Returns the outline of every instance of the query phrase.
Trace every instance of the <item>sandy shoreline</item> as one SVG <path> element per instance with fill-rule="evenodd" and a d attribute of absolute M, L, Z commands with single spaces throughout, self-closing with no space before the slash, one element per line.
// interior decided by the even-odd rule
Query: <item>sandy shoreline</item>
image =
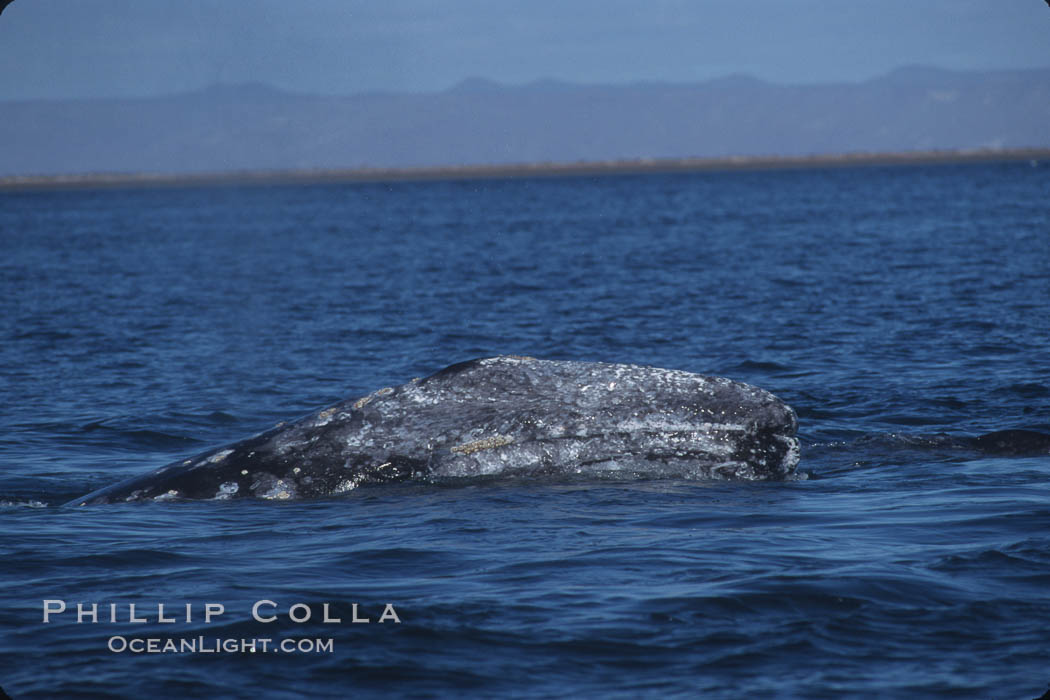
<path fill-rule="evenodd" d="M 480 179 L 502 179 L 548 177 L 593 177 L 609 175 L 687 172 L 897 166 L 1012 161 L 1050 161 L 1050 148 L 1026 148 L 1022 149 L 985 149 L 833 154 L 804 156 L 746 156 L 707 158 L 638 159 L 571 163 L 542 163 L 384 168 L 319 169 L 193 173 L 94 173 L 59 175 L 0 176 L 0 191 L 71 189 L 204 186 L 213 185 L 263 185 L 386 182 Z"/>

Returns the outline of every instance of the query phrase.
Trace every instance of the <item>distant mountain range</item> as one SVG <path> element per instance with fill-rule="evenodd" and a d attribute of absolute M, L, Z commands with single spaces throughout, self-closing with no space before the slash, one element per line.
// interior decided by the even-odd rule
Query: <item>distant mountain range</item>
<path fill-rule="evenodd" d="M 912 66 L 860 84 L 778 85 L 739 75 L 695 84 L 640 83 L 625 85 L 586 85 L 547 81 L 512 87 L 473 77 L 443 92 L 420 94 L 372 93 L 341 97 L 298 94 L 256 84 L 217 86 L 195 92 L 156 98 L 0 101 L 0 176 L 69 173 L 136 172 L 176 173 L 371 167 L 375 168 L 764 155 L 795 155 L 952 149 L 1050 147 L 1050 69 L 983 72 L 959 72 Z"/>

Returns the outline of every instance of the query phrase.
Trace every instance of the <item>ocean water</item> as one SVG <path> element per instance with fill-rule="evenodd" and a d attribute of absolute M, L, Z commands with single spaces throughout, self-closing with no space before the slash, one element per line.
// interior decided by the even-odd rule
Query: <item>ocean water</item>
<path fill-rule="evenodd" d="M 1037 698 L 1050 686 L 1050 293 L 1050 169 L 1044 164 L 1006 164 L 379 184 L 0 192 L 0 685 L 13 698 L 143 697 L 564 697 Z M 803 480 L 779 482 L 713 482 L 650 478 L 544 477 L 372 486 L 322 500 L 141 503 L 79 508 L 59 505 L 78 495 L 351 396 L 394 385 L 465 359 L 507 353 L 547 358 L 631 362 L 726 376 L 773 390 L 799 413 Z M 164 650 L 167 642 L 196 645 L 196 652 Z"/>

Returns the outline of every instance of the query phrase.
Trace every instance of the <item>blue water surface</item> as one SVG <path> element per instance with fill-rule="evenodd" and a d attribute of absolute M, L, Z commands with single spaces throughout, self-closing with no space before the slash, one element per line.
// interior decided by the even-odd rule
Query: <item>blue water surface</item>
<path fill-rule="evenodd" d="M 1050 171 L 1044 164 L 1006 164 L 373 184 L 0 192 L 0 683 L 11 697 L 572 697 L 1037 698 L 1050 682 L 1050 449 L 990 449 L 971 438 L 1001 429 L 1050 434 Z M 342 399 L 406 381 L 466 359 L 503 353 L 646 364 L 728 376 L 772 390 L 799 412 L 803 481 L 751 483 L 553 476 L 366 487 L 337 498 L 281 503 L 250 500 L 59 507 L 71 498 Z M 140 653 L 112 648 L 149 638 L 318 642 L 321 650 Z M 77 621 L 76 604 L 98 604 L 98 622 Z M 273 622 L 252 619 L 257 601 L 272 601 Z M 44 601 L 63 601 L 69 610 L 43 622 Z M 208 603 L 224 605 L 224 614 L 205 622 Z M 130 603 L 150 621 L 130 623 Z M 177 620 L 158 623 L 158 602 Z M 378 621 L 390 603 L 399 620 Z"/>

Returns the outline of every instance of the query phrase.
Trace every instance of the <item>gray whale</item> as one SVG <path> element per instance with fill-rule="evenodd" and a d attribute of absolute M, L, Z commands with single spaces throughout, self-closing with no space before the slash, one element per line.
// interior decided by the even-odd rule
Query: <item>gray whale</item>
<path fill-rule="evenodd" d="M 599 471 L 753 480 L 789 478 L 800 458 L 795 411 L 769 392 L 737 381 L 673 370 L 622 364 L 541 360 L 511 355 L 458 363 L 427 377 L 342 402 L 236 443 L 215 449 L 84 495 L 66 505 L 152 500 L 259 498 L 279 500 L 337 495 L 368 483 L 523 473 L 563 473 Z"/>

